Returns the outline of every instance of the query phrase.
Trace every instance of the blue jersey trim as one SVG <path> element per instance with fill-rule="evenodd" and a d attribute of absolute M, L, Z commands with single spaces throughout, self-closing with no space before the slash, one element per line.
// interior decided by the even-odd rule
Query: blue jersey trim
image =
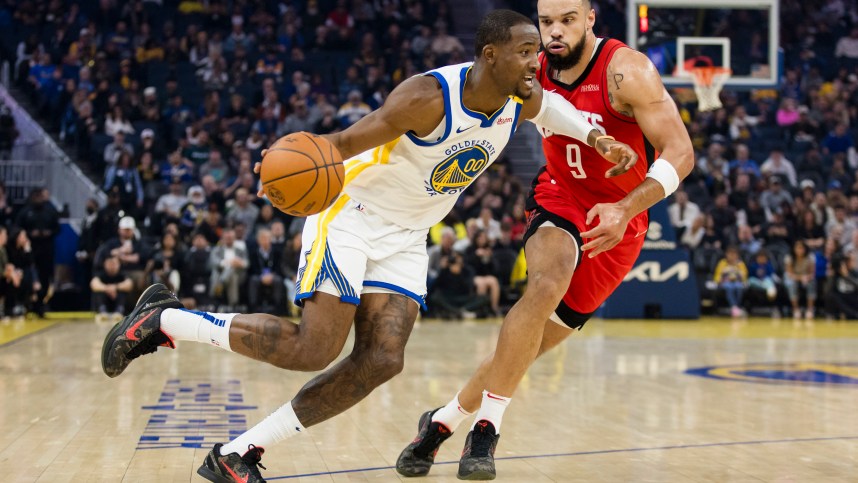
<path fill-rule="evenodd" d="M 513 120 L 512 126 L 510 134 L 510 141 L 517 130 L 519 116 L 522 108 L 522 103 L 516 101 L 516 107 L 514 115 Z"/>
<path fill-rule="evenodd" d="M 426 74 L 434 76 L 440 84 L 443 92 L 445 107 L 445 130 L 443 135 L 439 140 L 432 142 L 428 142 L 420 139 L 411 131 L 406 132 L 406 135 L 415 145 L 424 147 L 437 145 L 445 141 L 448 137 L 451 131 L 452 123 L 452 113 L 449 87 L 445 78 L 438 72 L 433 71 Z"/>
<path fill-rule="evenodd" d="M 471 66 L 463 67 L 460 73 L 459 100 L 461 108 L 467 115 L 480 121 L 480 127 L 485 128 L 490 127 L 505 108 L 510 99 L 507 99 L 506 103 L 502 106 L 490 116 L 483 113 L 470 110 L 464 104 L 463 98 L 464 96 L 464 88 L 466 81 L 467 75 L 471 68 Z"/>
<path fill-rule="evenodd" d="M 420 296 L 415 293 L 396 285 L 385 282 L 375 281 L 365 281 L 363 286 L 381 287 L 400 293 L 409 297 L 416 301 L 424 311 L 428 311 L 428 308 L 425 303 L 425 296 Z"/>
<path fill-rule="evenodd" d="M 303 307 L 303 300 L 308 298 L 312 296 L 317 290 L 312 291 L 303 293 L 296 294 L 294 301 L 295 304 L 300 307 Z M 359 305 L 361 300 L 357 297 L 342 295 L 341 294 L 340 299 L 342 302 L 349 303 L 355 305 Z"/>

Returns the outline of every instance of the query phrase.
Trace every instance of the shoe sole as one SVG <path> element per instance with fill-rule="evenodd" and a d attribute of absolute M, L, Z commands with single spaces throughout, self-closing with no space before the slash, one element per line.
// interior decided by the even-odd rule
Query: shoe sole
<path fill-rule="evenodd" d="M 496 477 L 496 473 L 492 473 L 484 470 L 478 470 L 480 471 L 475 471 L 466 475 L 458 474 L 457 472 L 457 478 L 460 480 L 467 480 L 471 481 L 482 480 L 494 480 Z"/>
<path fill-rule="evenodd" d="M 150 297 L 155 293 L 168 288 L 162 284 L 154 284 L 145 290 L 138 299 L 135 307 L 129 315 L 113 326 L 104 339 L 101 356 L 102 368 L 104 373 L 110 377 L 117 377 L 119 374 L 112 376 L 107 372 L 107 360 L 114 341 L 118 335 L 123 333 L 127 330 L 128 326 L 127 322 L 134 319 L 142 307 L 141 302 Z"/>
<path fill-rule="evenodd" d="M 417 474 L 413 473 L 408 473 L 404 470 L 399 467 L 397 459 L 397 464 L 396 469 L 397 473 L 405 477 L 419 477 L 426 476 L 431 468 L 431 466 L 427 469 L 425 473 L 421 473 Z M 421 416 L 418 422 L 418 435 L 426 421 L 426 418 L 430 418 L 438 409 L 434 409 L 436 410 L 431 410 L 424 413 Z"/>
<path fill-rule="evenodd" d="M 233 483 L 233 480 L 229 479 L 217 474 L 211 470 L 204 464 L 197 470 L 197 474 L 213 482 L 218 483 Z"/>

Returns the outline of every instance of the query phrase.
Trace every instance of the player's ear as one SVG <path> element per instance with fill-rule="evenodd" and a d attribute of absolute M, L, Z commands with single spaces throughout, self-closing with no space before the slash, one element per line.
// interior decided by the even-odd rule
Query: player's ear
<path fill-rule="evenodd" d="M 493 44 L 488 44 L 483 47 L 482 53 L 483 59 L 490 64 L 494 63 L 496 59 L 497 51 Z"/>

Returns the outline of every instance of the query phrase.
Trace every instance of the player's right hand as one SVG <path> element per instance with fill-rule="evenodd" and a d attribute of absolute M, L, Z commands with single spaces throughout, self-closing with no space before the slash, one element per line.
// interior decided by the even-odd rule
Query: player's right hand
<path fill-rule="evenodd" d="M 259 175 L 261 168 L 261 162 L 256 162 L 252 168 L 254 173 L 255 174 Z M 262 198 L 264 195 L 264 191 L 260 188 L 257 193 L 257 197 Z M 261 153 L 262 157 L 263 159 L 267 151 L 267 149 L 263 149 Z"/>
<path fill-rule="evenodd" d="M 605 172 L 605 177 L 609 178 L 621 175 L 625 173 L 635 165 L 638 159 L 638 155 L 631 147 L 624 143 L 608 138 L 601 138 L 596 144 L 596 150 L 602 157 L 617 165 Z"/>

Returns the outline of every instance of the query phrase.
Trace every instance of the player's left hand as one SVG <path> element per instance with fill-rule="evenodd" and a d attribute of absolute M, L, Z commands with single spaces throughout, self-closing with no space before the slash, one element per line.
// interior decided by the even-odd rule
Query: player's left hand
<path fill-rule="evenodd" d="M 625 173 L 635 165 L 639 157 L 632 148 L 626 144 L 609 138 L 601 138 L 596 144 L 596 151 L 607 160 L 617 165 L 605 172 L 605 177 L 608 178 L 618 176 Z"/>
<path fill-rule="evenodd" d="M 598 217 L 600 223 L 594 228 L 581 233 L 581 237 L 590 240 L 581 247 L 583 252 L 589 252 L 588 256 L 592 258 L 603 252 L 610 250 L 622 240 L 630 219 L 623 208 L 616 203 L 598 203 L 588 212 L 586 222 L 588 226 Z"/>

